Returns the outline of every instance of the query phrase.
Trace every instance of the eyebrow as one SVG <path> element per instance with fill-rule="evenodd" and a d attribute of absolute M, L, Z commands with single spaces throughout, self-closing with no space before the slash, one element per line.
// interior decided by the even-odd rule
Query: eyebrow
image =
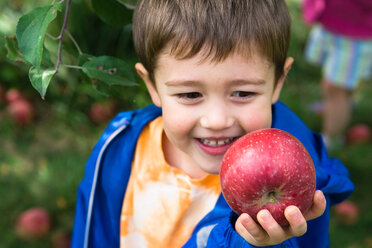
<path fill-rule="evenodd" d="M 187 80 L 175 80 L 173 81 L 169 81 L 165 82 L 165 85 L 170 86 L 194 86 L 199 84 L 201 84 L 197 82 L 199 81 Z"/>
<path fill-rule="evenodd" d="M 229 82 L 230 84 L 235 86 L 246 85 L 256 85 L 258 86 L 266 84 L 266 81 L 262 79 L 236 79 Z M 165 82 L 165 85 L 170 86 L 190 86 L 200 85 L 200 83 L 199 81 L 187 80 L 172 80 L 174 81 L 169 81 Z"/>
<path fill-rule="evenodd" d="M 256 85 L 258 86 L 267 84 L 265 83 L 267 82 L 263 79 L 257 79 L 251 78 L 253 79 L 242 79 L 232 80 L 230 83 L 233 85 Z"/>

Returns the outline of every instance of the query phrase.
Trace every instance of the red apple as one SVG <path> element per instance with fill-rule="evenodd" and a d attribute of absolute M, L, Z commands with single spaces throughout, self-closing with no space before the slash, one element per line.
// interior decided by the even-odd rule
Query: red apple
<path fill-rule="evenodd" d="M 11 104 L 11 103 L 21 99 L 25 99 L 24 98 L 22 94 L 18 89 L 13 88 L 11 89 L 10 89 L 6 92 L 5 97 L 5 101 L 7 104 Z"/>
<path fill-rule="evenodd" d="M 33 119 L 34 115 L 34 109 L 30 102 L 24 99 L 17 99 L 19 100 L 12 101 L 7 107 L 7 109 L 14 121 L 16 123 L 20 125 L 26 125 L 31 123 Z"/>
<path fill-rule="evenodd" d="M 36 239 L 41 238 L 47 235 L 50 230 L 51 224 L 51 219 L 49 214 L 47 210 L 43 208 L 39 207 L 35 207 L 30 209 L 29 209 L 22 213 L 19 217 L 16 223 L 16 232 L 19 237 L 24 240 L 32 240 Z"/>
<path fill-rule="evenodd" d="M 346 134 L 346 138 L 347 144 L 351 145 L 354 144 L 363 144 L 368 143 L 371 139 L 371 130 L 369 126 L 365 124 L 356 124 L 349 129 Z"/>
<path fill-rule="evenodd" d="M 353 202 L 349 201 L 345 201 L 338 204 L 334 207 L 336 216 L 343 224 L 350 225 L 354 224 L 358 220 L 359 216 L 359 209 Z"/>
<path fill-rule="evenodd" d="M 220 180 L 222 192 L 227 202 L 232 209 L 239 214 L 247 213 L 257 222 L 257 212 L 263 209 L 267 209 L 281 226 L 286 226 L 288 223 L 284 215 L 285 208 L 290 205 L 296 205 L 304 214 L 311 207 L 316 186 L 316 177 L 314 165 L 311 157 L 308 152 L 300 141 L 292 135 L 279 129 L 268 128 L 251 132 L 238 139 L 229 149 L 225 154 L 223 158 L 220 170 Z"/>
<path fill-rule="evenodd" d="M 106 102 L 97 102 L 93 104 L 92 105 L 89 112 L 89 117 L 91 121 L 95 124 L 101 124 L 109 120 L 114 115 L 115 111 L 115 106 L 114 102 L 110 101 Z"/>

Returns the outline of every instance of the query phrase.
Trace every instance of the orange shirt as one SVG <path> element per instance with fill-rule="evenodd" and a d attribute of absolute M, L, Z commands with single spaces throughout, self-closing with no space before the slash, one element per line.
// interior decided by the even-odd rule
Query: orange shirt
<path fill-rule="evenodd" d="M 142 248 L 146 247 L 157 248 L 180 248 L 190 237 L 193 230 L 197 224 L 208 212 L 212 210 L 216 202 L 221 191 L 220 188 L 218 175 L 208 175 L 200 179 L 193 179 L 178 169 L 170 166 L 165 159 L 162 147 L 163 126 L 161 116 L 146 126 L 139 137 L 132 165 L 132 170 L 124 199 L 121 216 L 120 232 L 121 238 L 120 243 L 122 248 Z"/>

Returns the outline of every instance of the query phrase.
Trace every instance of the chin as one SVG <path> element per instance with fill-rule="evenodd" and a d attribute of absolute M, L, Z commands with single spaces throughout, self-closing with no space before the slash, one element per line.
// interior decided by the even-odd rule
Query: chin
<path fill-rule="evenodd" d="M 207 164 L 208 163 L 200 164 L 199 163 L 199 167 L 205 172 L 209 174 L 219 174 L 219 172 L 221 161 L 220 161 L 216 164 L 210 164 L 210 166 L 206 166 Z"/>
<path fill-rule="evenodd" d="M 209 170 L 204 172 L 207 172 L 205 173 L 217 175 L 219 174 L 219 170 Z"/>

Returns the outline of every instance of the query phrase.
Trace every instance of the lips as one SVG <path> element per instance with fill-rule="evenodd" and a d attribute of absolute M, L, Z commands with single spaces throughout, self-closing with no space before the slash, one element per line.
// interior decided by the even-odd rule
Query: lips
<path fill-rule="evenodd" d="M 203 151 L 209 155 L 215 156 L 222 155 L 224 154 L 237 138 L 238 137 L 233 137 L 235 138 L 222 138 L 218 139 L 214 138 L 204 139 L 198 138 L 200 139 L 196 139 L 198 145 L 202 150 Z"/>

